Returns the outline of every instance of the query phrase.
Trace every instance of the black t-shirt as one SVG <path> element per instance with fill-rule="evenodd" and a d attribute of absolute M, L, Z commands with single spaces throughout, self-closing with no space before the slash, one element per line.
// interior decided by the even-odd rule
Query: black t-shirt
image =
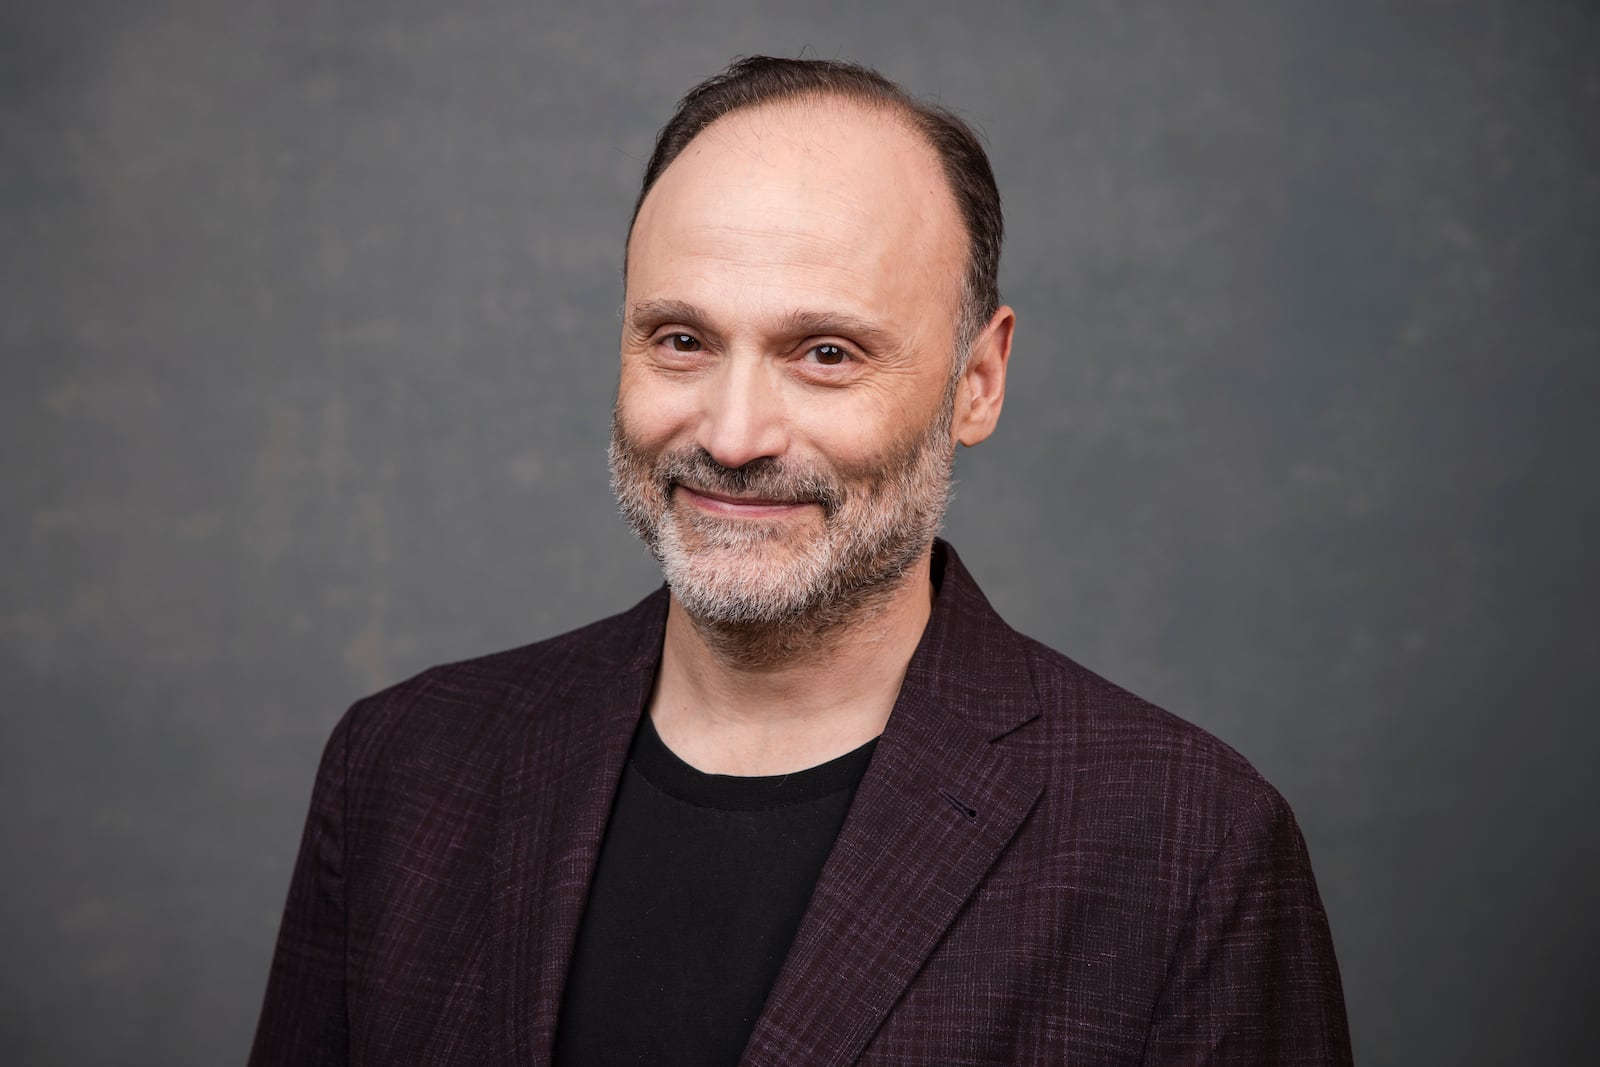
<path fill-rule="evenodd" d="M 562 1001 L 554 1058 L 558 1065 L 669 1064 L 736 1064 L 790 945 L 808 900 L 875 746 L 875 741 L 820 766 L 780 777 L 742 777 L 704 774 L 680 760 L 663 744 L 646 715 L 634 739 L 608 824 Z"/>

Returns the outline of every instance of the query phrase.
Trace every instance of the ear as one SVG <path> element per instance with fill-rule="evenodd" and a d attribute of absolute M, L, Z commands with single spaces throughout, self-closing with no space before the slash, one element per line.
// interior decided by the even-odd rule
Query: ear
<path fill-rule="evenodd" d="M 1015 312 L 1008 306 L 1001 306 L 975 340 L 957 389 L 953 435 L 962 445 L 973 446 L 985 440 L 995 429 L 1003 404 L 1007 369 L 1015 324 Z"/>

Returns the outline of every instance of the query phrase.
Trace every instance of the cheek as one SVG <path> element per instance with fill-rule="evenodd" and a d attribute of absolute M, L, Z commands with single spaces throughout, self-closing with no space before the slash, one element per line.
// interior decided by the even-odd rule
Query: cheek
<path fill-rule="evenodd" d="M 920 382 L 896 381 L 893 388 L 864 390 L 855 396 L 824 395 L 816 405 L 795 406 L 791 426 L 797 437 L 803 439 L 836 470 L 851 477 L 875 479 L 882 474 L 885 460 L 900 453 L 913 442 L 920 441 L 939 414 L 941 396 L 930 395 Z"/>
<path fill-rule="evenodd" d="M 655 448 L 670 443 L 687 432 L 694 424 L 696 406 L 689 390 L 663 388 L 657 383 L 650 382 L 647 375 L 630 373 L 625 369 L 618 387 L 617 413 L 627 434 L 640 445 Z"/>

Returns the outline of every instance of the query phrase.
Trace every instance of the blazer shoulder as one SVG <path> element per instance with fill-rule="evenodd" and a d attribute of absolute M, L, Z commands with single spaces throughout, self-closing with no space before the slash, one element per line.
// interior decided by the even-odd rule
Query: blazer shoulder
<path fill-rule="evenodd" d="M 1212 834 L 1225 834 L 1234 822 L 1265 810 L 1288 813 L 1288 806 L 1274 786 L 1235 748 L 1201 727 L 1154 704 L 1030 637 L 1017 635 L 1024 644 L 1041 713 L 1032 746 L 1057 752 L 1070 751 L 1074 758 L 1066 763 L 1052 759 L 1053 766 L 1072 768 L 1079 800 L 1113 800 L 1123 807 L 1183 808 L 1201 822 L 1210 822 Z"/>
<path fill-rule="evenodd" d="M 653 670 L 659 655 L 666 608 L 666 595 L 659 590 L 627 611 L 556 636 L 511 649 L 435 666 L 354 703 L 335 728 L 353 752 L 361 750 L 492 744 L 524 717 L 536 714 L 555 697 L 584 688 L 598 688 L 631 671 Z"/>

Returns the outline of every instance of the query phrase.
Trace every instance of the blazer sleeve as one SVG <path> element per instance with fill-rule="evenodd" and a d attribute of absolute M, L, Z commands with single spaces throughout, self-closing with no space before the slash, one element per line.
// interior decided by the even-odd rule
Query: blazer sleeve
<path fill-rule="evenodd" d="M 253 1067 L 329 1067 L 348 1063 L 348 1033 L 345 994 L 346 943 L 345 820 L 348 714 L 333 731 L 323 754 L 281 924 L 263 1006 L 249 1063 Z"/>
<path fill-rule="evenodd" d="M 1331 938 L 1303 839 L 1285 800 L 1270 788 L 1236 817 L 1196 894 L 1190 925 L 1181 938 L 1160 997 L 1144 1058 L 1145 1064 L 1349 1065 L 1352 1057 L 1343 996 Z"/>

